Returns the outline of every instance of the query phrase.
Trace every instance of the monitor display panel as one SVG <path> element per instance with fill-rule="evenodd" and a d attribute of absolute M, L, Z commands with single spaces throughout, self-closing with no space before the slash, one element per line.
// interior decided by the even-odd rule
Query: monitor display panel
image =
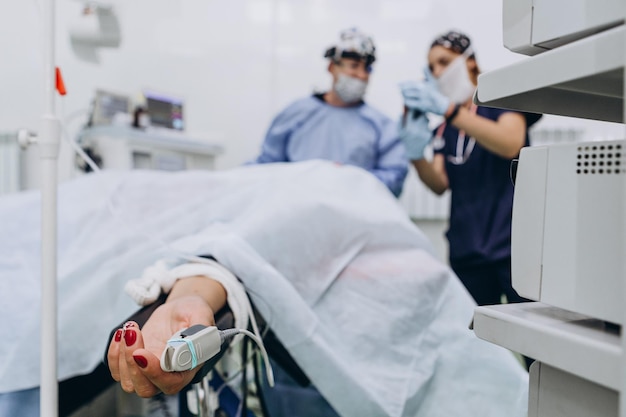
<path fill-rule="evenodd" d="M 162 127 L 181 131 L 184 130 L 183 105 L 183 100 L 177 97 L 153 92 L 144 92 L 145 100 L 146 98 L 147 111 L 150 118 L 150 124 L 154 127 Z"/>
<path fill-rule="evenodd" d="M 90 124 L 95 126 L 100 125 L 111 125 L 117 113 L 128 114 L 130 110 L 130 98 L 126 95 L 98 89 L 95 94 L 94 103 L 91 117 Z"/>

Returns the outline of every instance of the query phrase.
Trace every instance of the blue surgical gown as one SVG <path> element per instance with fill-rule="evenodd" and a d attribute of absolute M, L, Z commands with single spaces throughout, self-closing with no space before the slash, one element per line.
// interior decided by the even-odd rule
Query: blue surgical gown
<path fill-rule="evenodd" d="M 396 124 L 389 118 L 364 102 L 358 105 L 349 107 L 338 107 L 326 104 L 320 94 L 295 101 L 275 117 L 268 131 L 263 144 L 261 153 L 254 163 L 295 162 L 314 159 L 332 160 L 342 164 L 358 166 L 370 172 L 383 182 L 395 196 L 400 195 L 408 169 L 408 162 L 403 145 L 399 137 Z"/>

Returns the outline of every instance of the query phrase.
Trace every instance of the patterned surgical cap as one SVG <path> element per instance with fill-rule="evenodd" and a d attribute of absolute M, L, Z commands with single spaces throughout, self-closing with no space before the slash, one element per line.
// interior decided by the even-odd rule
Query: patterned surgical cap
<path fill-rule="evenodd" d="M 437 46 L 441 46 L 454 52 L 461 54 L 467 51 L 471 46 L 471 42 L 468 36 L 460 32 L 454 31 L 450 31 L 438 37 L 432 42 L 431 47 Z"/>

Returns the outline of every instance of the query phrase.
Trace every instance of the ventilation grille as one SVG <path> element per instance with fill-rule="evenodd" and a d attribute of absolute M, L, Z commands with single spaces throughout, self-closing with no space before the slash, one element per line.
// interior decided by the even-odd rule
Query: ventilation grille
<path fill-rule="evenodd" d="M 582 145 L 577 147 L 576 173 L 580 175 L 609 175 L 622 174 L 626 173 L 626 161 L 623 143 L 606 143 L 604 144 Z"/>

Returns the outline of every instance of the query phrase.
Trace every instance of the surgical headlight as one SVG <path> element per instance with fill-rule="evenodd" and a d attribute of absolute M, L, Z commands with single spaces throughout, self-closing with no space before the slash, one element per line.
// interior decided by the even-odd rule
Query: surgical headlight
<path fill-rule="evenodd" d="M 347 58 L 360 60 L 364 60 L 368 71 L 371 72 L 371 66 L 375 60 L 375 48 L 372 38 L 355 28 L 351 28 L 342 32 L 340 36 L 340 40 L 337 45 L 333 46 L 326 50 L 324 57 L 332 59 L 336 62 L 343 58 Z"/>

